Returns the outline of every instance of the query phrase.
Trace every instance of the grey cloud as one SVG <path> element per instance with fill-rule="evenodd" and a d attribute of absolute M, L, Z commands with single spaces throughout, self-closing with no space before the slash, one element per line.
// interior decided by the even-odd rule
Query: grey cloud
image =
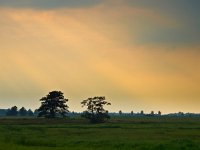
<path fill-rule="evenodd" d="M 166 14 L 166 16 L 175 18 L 178 22 L 180 22 L 182 27 L 178 28 L 168 28 L 160 26 L 155 25 L 157 24 L 151 25 L 147 23 L 142 25 L 145 27 L 143 28 L 148 30 L 144 34 L 144 31 L 140 31 L 143 33 L 138 33 L 138 42 L 145 43 L 151 42 L 160 43 L 171 43 L 177 44 L 179 43 L 184 44 L 199 43 L 200 41 L 200 16 L 199 18 L 200 10 L 199 8 L 200 4 L 200 0 L 125 0 L 128 5 L 132 7 L 146 8 L 148 9 L 155 10 L 155 12 L 158 12 Z M 141 37 L 139 36 L 142 35 Z M 145 37 L 143 36 L 146 35 Z"/>
<path fill-rule="evenodd" d="M 102 2 L 102 0 L 0 0 L 0 7 L 8 7 L 21 8 L 25 8 L 42 9 L 50 9 L 64 7 L 71 7 L 69 8 L 78 7 L 89 7 L 94 6 Z"/>

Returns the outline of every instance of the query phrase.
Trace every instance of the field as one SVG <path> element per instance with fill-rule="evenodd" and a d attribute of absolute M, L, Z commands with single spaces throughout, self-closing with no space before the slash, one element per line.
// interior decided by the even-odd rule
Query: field
<path fill-rule="evenodd" d="M 112 118 L 109 122 L 101 124 L 89 124 L 86 120 L 78 119 L 48 119 L 26 118 L 0 118 L 0 150 L 71 150 L 140 150 L 196 150 L 200 149 L 200 118 L 196 117 L 190 118 L 169 118 L 161 117 L 157 118 L 153 117 L 145 117 L 141 118 Z"/>

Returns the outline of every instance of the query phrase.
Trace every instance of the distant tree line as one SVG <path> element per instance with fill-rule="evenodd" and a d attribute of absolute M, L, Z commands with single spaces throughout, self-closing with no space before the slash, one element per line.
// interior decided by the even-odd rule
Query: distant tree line
<path fill-rule="evenodd" d="M 68 99 L 65 98 L 63 93 L 60 91 L 52 91 L 44 97 L 43 97 L 40 99 L 41 103 L 41 105 L 37 111 L 38 111 L 38 117 L 52 118 L 61 117 L 66 117 L 67 114 L 69 114 L 68 105 L 67 106 Z M 95 96 L 97 97 L 92 97 L 82 101 L 81 103 L 82 107 L 86 107 L 86 109 L 80 116 L 89 120 L 93 123 L 97 123 L 104 122 L 110 118 L 110 116 L 107 109 L 106 111 L 104 108 L 104 106 L 109 105 L 111 105 L 111 103 L 107 102 L 105 97 L 103 96 Z M 134 113 L 132 110 L 128 115 L 134 116 L 132 115 L 143 116 L 161 116 L 161 111 L 158 111 L 157 115 L 154 111 L 151 111 L 150 114 L 145 114 L 143 110 L 139 113 Z M 123 113 L 121 109 L 119 112 L 119 116 L 123 116 L 127 115 L 127 113 Z M 73 112 L 70 114 L 72 115 L 75 113 Z"/>
<path fill-rule="evenodd" d="M 74 116 L 77 115 L 87 119 L 91 122 L 94 123 L 99 123 L 104 122 L 109 119 L 110 119 L 110 116 L 117 116 L 115 115 L 122 116 L 162 116 L 161 111 L 156 112 L 155 114 L 152 110 L 149 114 L 145 114 L 143 110 L 140 112 L 135 113 L 132 111 L 129 113 L 125 113 L 121 111 L 120 109 L 118 113 L 109 113 L 108 110 L 105 110 L 104 106 L 109 105 L 111 105 L 111 103 L 107 102 L 105 97 L 101 96 L 91 97 L 81 102 L 82 107 L 86 107 L 86 110 L 81 113 L 75 113 L 74 111 L 70 113 L 68 109 L 69 108 L 67 104 L 68 100 L 64 96 L 64 94 L 60 91 L 54 91 L 50 92 L 45 96 L 40 99 L 41 103 L 41 106 L 33 112 L 30 108 L 28 111 L 25 107 L 21 107 L 19 110 L 17 106 L 14 106 L 6 110 L 0 109 L 0 116 L 4 116 L 1 114 L 5 114 L 7 116 L 34 116 L 48 118 L 66 117 L 68 115 Z M 181 112 L 173 114 L 168 114 L 171 116 L 184 116 L 185 114 Z M 186 115 L 195 115 L 189 113 Z"/>
<path fill-rule="evenodd" d="M 5 112 L 6 116 L 34 116 L 34 112 L 30 109 L 27 110 L 25 107 L 21 107 L 19 110 L 17 106 L 14 106 L 10 108 L 6 110 L 5 109 L 6 114 Z"/>
<path fill-rule="evenodd" d="M 143 109 L 141 112 L 136 112 L 135 114 L 132 110 L 130 113 L 123 113 L 122 110 L 119 110 L 118 115 L 123 116 L 161 116 L 162 115 L 161 111 L 159 111 L 156 113 L 153 112 L 155 111 L 151 111 L 150 113 L 144 113 Z"/>

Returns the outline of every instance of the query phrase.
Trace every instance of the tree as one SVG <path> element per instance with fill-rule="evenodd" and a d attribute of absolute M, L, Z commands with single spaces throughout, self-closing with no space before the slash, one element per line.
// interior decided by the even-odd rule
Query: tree
<path fill-rule="evenodd" d="M 133 113 L 135 112 L 131 111 L 131 115 L 135 114 Z"/>
<path fill-rule="evenodd" d="M 38 116 L 39 112 L 38 113 L 38 109 L 35 109 L 34 111 L 34 115 L 37 116 Z"/>
<path fill-rule="evenodd" d="M 13 107 L 10 108 L 12 109 L 8 109 L 7 114 L 9 116 L 17 116 L 18 112 L 18 110 L 17 106 L 13 106 Z"/>
<path fill-rule="evenodd" d="M 151 111 L 150 115 L 154 116 L 154 111 Z"/>
<path fill-rule="evenodd" d="M 119 111 L 119 115 L 122 115 L 122 111 L 120 109 Z"/>
<path fill-rule="evenodd" d="M 30 116 L 34 116 L 34 114 L 32 110 L 30 108 L 27 112 L 27 115 Z"/>
<path fill-rule="evenodd" d="M 84 99 L 81 103 L 83 108 L 85 105 L 87 108 L 87 110 L 83 112 L 82 117 L 83 117 L 90 120 L 90 122 L 95 123 L 100 123 L 105 122 L 105 120 L 110 118 L 109 114 L 108 116 L 108 111 L 103 108 L 106 105 L 111 105 L 111 103 L 107 102 L 105 98 L 106 97 L 92 97 L 94 98 L 89 98 L 85 100 Z"/>
<path fill-rule="evenodd" d="M 158 111 L 158 115 L 161 116 L 161 111 Z"/>
<path fill-rule="evenodd" d="M 20 110 L 19 108 L 19 112 L 20 116 L 26 116 L 27 115 L 27 111 L 23 106 Z"/>
<path fill-rule="evenodd" d="M 38 117 L 53 118 L 63 116 L 61 117 L 65 117 L 65 116 L 69 111 L 68 112 L 68 107 L 66 103 L 67 101 L 68 103 L 68 99 L 65 99 L 62 92 L 60 91 L 51 91 L 53 92 L 49 92 L 49 94 L 47 96 L 40 99 L 41 103 L 41 105 L 39 109 L 37 110 L 38 112 Z"/>
<path fill-rule="evenodd" d="M 144 115 L 144 111 L 142 109 L 140 113 L 142 115 Z"/>

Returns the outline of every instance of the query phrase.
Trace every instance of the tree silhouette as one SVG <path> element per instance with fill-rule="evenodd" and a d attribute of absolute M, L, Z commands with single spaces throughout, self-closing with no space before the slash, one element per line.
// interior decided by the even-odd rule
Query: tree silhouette
<path fill-rule="evenodd" d="M 131 111 L 131 115 L 135 114 L 133 113 L 135 112 Z"/>
<path fill-rule="evenodd" d="M 68 107 L 66 103 L 68 100 L 69 99 L 65 99 L 62 92 L 60 91 L 51 91 L 53 92 L 49 92 L 49 94 L 47 96 L 40 99 L 41 103 L 41 105 L 39 109 L 37 110 L 38 112 L 38 117 L 53 118 L 61 116 L 64 117 L 69 111 L 68 112 Z"/>
<path fill-rule="evenodd" d="M 142 115 L 144 115 L 144 111 L 142 109 L 140 113 Z"/>
<path fill-rule="evenodd" d="M 17 106 L 13 106 L 13 107 L 10 108 L 12 109 L 8 109 L 7 114 L 7 116 L 17 116 L 18 112 L 18 110 Z"/>
<path fill-rule="evenodd" d="M 161 116 L 161 111 L 158 111 L 158 115 Z"/>
<path fill-rule="evenodd" d="M 122 115 L 122 111 L 120 109 L 119 111 L 119 115 Z"/>
<path fill-rule="evenodd" d="M 105 120 L 110 118 L 109 114 L 108 116 L 108 111 L 103 108 L 106 105 L 111 105 L 111 103 L 105 101 L 105 97 L 95 97 L 91 98 L 86 99 L 88 100 L 83 100 L 81 103 L 83 108 L 85 105 L 87 108 L 87 110 L 83 112 L 82 117 L 86 118 L 90 120 L 90 122 L 95 123 L 100 123 L 105 121 Z"/>
<path fill-rule="evenodd" d="M 35 116 L 38 116 L 39 113 L 37 108 L 36 110 L 35 108 L 34 112 L 33 112 Z"/>
<path fill-rule="evenodd" d="M 154 116 L 154 111 L 151 111 L 150 115 Z"/>
<path fill-rule="evenodd" d="M 27 111 L 23 106 L 20 110 L 19 108 L 19 112 L 20 116 L 26 116 L 27 115 Z"/>
<path fill-rule="evenodd" d="M 30 108 L 27 112 L 27 115 L 30 116 L 34 116 L 34 114 L 32 110 Z"/>

